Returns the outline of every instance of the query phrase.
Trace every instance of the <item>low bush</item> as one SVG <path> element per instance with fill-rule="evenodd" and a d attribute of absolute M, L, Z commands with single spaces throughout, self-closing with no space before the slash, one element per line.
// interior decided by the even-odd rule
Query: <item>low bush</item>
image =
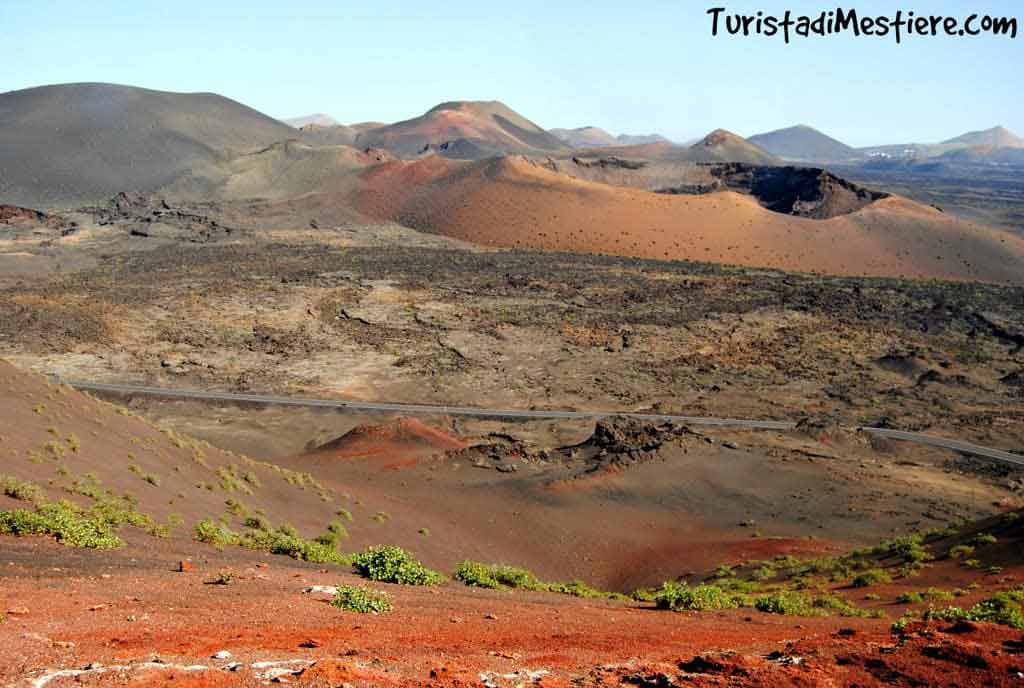
<path fill-rule="evenodd" d="M 110 523 L 67 500 L 39 505 L 35 511 L 23 509 L 7 512 L 0 512 L 0 534 L 7 534 L 16 536 L 51 535 L 59 542 L 68 546 L 97 549 L 109 549 L 117 547 L 124 543 L 113 533 Z"/>
<path fill-rule="evenodd" d="M 568 582 L 542 584 L 541 589 L 556 593 L 569 595 L 582 598 L 591 599 L 628 599 L 627 596 L 617 593 L 606 592 L 596 589 L 581 581 L 577 580 L 573 580 Z"/>
<path fill-rule="evenodd" d="M 372 580 L 399 584 L 416 585 L 434 585 L 443 581 L 442 575 L 426 567 L 408 553 L 399 547 L 390 545 L 377 545 L 355 554 L 352 559 L 352 564 L 361 575 Z"/>
<path fill-rule="evenodd" d="M 27 481 L 23 481 L 11 476 L 0 476 L 0 492 L 7 496 L 15 499 L 35 503 L 43 500 L 43 491 L 39 486 Z"/>
<path fill-rule="evenodd" d="M 235 545 L 240 544 L 240 536 L 236 533 L 230 530 L 227 526 L 209 519 L 203 519 L 197 523 L 194 529 L 195 539 L 200 542 L 211 544 L 221 548 L 227 545 Z"/>
<path fill-rule="evenodd" d="M 524 569 L 505 565 L 490 565 L 468 560 L 461 563 L 454 573 L 454 578 L 468 585 L 478 587 L 493 589 L 500 589 L 507 588 L 537 590 L 543 587 L 536 577 L 530 572 Z"/>
<path fill-rule="evenodd" d="M 729 609 L 739 607 L 742 601 L 742 596 L 737 595 L 713 585 L 698 585 L 692 587 L 685 583 L 665 582 L 660 589 L 654 594 L 654 601 L 659 609 L 667 609 L 675 611 L 701 611 L 719 609 Z"/>
<path fill-rule="evenodd" d="M 958 545 L 949 549 L 947 556 L 951 558 L 955 558 L 957 559 L 966 557 L 972 555 L 976 549 L 972 546 L 968 545 Z"/>
<path fill-rule="evenodd" d="M 349 611 L 360 613 L 385 613 L 393 610 L 388 594 L 359 586 L 338 586 L 336 594 L 331 604 L 336 607 Z"/>
<path fill-rule="evenodd" d="M 964 620 L 993 623 L 1007 626 L 1017 629 L 1024 630 L 1024 614 L 1019 600 L 1015 600 L 1011 593 L 1002 592 L 979 602 L 969 609 L 965 609 L 958 607 L 948 607 L 941 609 L 929 609 L 922 615 L 925 620 L 935 619 L 945 621 L 955 621 Z"/>
<path fill-rule="evenodd" d="M 820 613 L 815 608 L 809 595 L 797 592 L 778 592 L 758 597 L 754 602 L 754 607 L 760 612 L 790 616 L 812 616 Z"/>
<path fill-rule="evenodd" d="M 851 585 L 856 588 L 863 588 L 882 583 L 882 584 L 891 582 L 891 576 L 884 571 L 876 568 L 877 569 L 870 569 L 859 574 L 852 580 Z"/>

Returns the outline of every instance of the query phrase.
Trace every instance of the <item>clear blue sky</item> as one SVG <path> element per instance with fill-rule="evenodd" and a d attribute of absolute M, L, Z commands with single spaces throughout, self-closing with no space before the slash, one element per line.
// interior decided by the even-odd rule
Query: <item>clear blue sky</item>
<path fill-rule="evenodd" d="M 596 124 L 617 133 L 659 132 L 681 141 L 721 126 L 745 135 L 806 122 L 854 145 L 942 140 L 969 130 L 1002 124 L 1024 135 L 1024 38 L 913 38 L 898 47 L 890 39 L 817 38 L 786 45 L 774 38 L 711 37 L 707 9 L 715 4 L 746 12 L 819 11 L 830 5 L 799 0 L 620 2 L 607 1 L 391 2 L 213 0 L 0 0 L 0 24 L 3 28 L 0 92 L 51 83 L 106 81 L 166 90 L 219 92 L 279 118 L 323 111 L 345 122 L 409 119 L 441 101 L 456 99 L 499 99 L 546 128 Z M 1006 0 L 903 3 L 860 0 L 843 5 L 869 14 L 891 14 L 900 8 L 962 16 L 972 12 L 1024 17 L 1022 4 Z"/>

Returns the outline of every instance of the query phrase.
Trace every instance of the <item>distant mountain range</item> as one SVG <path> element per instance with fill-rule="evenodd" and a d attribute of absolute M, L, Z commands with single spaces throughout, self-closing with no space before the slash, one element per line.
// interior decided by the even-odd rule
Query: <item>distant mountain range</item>
<path fill-rule="evenodd" d="M 943 157 L 948 159 L 980 163 L 1019 159 L 1014 151 L 1024 148 L 1024 140 L 1000 125 L 986 130 L 970 132 L 937 144 L 914 143 L 881 145 L 856 149 L 849 146 L 809 126 L 800 125 L 753 136 L 748 140 L 785 160 L 817 163 L 846 162 L 869 159 L 922 159 Z"/>
<path fill-rule="evenodd" d="M 321 113 L 314 113 L 314 114 L 281 120 L 291 126 L 297 128 L 301 128 L 311 124 L 323 127 L 338 126 L 339 122 L 329 115 Z"/>
<path fill-rule="evenodd" d="M 0 94 L 0 199 L 32 207 L 51 207 L 101 200 L 127 189 L 143 190 L 160 188 L 187 172 L 199 175 L 228 156 L 295 139 L 311 146 L 349 146 L 361 152 L 373 149 L 408 160 L 437 154 L 450 159 L 476 160 L 507 154 L 567 157 L 582 153 L 591 157 L 656 160 L 666 162 L 737 162 L 772 166 L 788 161 L 817 165 L 830 163 L 919 165 L 923 161 L 954 165 L 1024 165 L 1024 140 L 1002 127 L 967 133 L 936 144 L 904 144 L 855 149 L 811 127 L 801 125 L 744 138 L 720 128 L 690 146 L 674 144 L 661 135 L 613 135 L 598 127 L 546 130 L 499 101 L 448 101 L 416 117 L 395 123 L 367 122 L 344 126 L 328 115 L 317 114 L 291 119 L 288 124 L 216 94 L 171 93 L 111 84 L 84 83 L 48 86 Z"/>
<path fill-rule="evenodd" d="M 591 126 L 571 129 L 557 128 L 549 130 L 551 134 L 573 147 L 586 148 L 609 146 L 636 145 L 654 143 L 670 143 L 669 139 L 658 134 L 638 135 L 621 134 L 614 136 L 602 128 Z"/>

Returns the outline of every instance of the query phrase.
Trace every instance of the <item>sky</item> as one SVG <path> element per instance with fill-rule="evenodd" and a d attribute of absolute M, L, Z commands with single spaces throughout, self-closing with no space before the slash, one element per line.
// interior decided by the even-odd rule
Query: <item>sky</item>
<path fill-rule="evenodd" d="M 615 133 L 660 133 L 682 142 L 721 127 L 745 136 L 805 122 L 853 146 L 937 141 L 999 124 L 1024 135 L 1022 80 L 1024 37 L 912 38 L 897 46 L 891 39 L 840 37 L 801 39 L 787 45 L 777 38 L 712 35 L 708 8 L 723 5 L 728 12 L 817 13 L 837 6 L 800 0 L 745 2 L 562 0 L 500 2 L 346 2 L 342 0 L 252 0 L 151 2 L 147 0 L 0 0 L 0 22 L 4 35 L 0 75 L 0 92 L 53 83 L 101 81 L 165 90 L 217 92 L 281 119 L 321 111 L 345 122 L 407 120 L 446 100 L 500 100 L 544 128 L 596 125 Z M 961 17 L 974 13 L 1024 18 L 1024 6 L 1012 0 L 918 2 L 855 0 L 842 6 L 869 15 L 892 15 L 899 9 Z"/>

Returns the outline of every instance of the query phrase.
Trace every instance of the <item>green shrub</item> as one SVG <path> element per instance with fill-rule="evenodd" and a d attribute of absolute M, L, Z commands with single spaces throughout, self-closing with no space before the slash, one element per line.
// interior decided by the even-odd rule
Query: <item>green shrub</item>
<path fill-rule="evenodd" d="M 568 582 L 542 584 L 541 589 L 556 593 L 569 595 L 582 598 L 591 599 L 603 598 L 606 599 L 629 599 L 625 596 L 618 593 L 610 593 L 598 590 L 579 580 L 573 580 Z"/>
<path fill-rule="evenodd" d="M 995 536 L 987 533 L 979 533 L 970 541 L 976 546 L 982 546 L 986 545 L 995 544 L 999 541 Z"/>
<path fill-rule="evenodd" d="M 43 497 L 43 492 L 40 487 L 30 482 L 20 480 L 11 476 L 0 476 L 0 492 L 7 496 L 18 500 L 36 503 L 42 501 Z"/>
<path fill-rule="evenodd" d="M 385 613 L 392 610 L 392 605 L 386 593 L 376 591 L 360 586 L 338 586 L 336 594 L 331 604 L 336 607 L 349 611 L 361 613 Z"/>
<path fill-rule="evenodd" d="M 294 528 L 285 525 L 276 529 L 260 530 L 252 530 L 240 536 L 236 544 L 250 549 L 288 556 L 294 559 L 316 563 L 331 563 L 341 565 L 349 565 L 350 558 L 339 552 L 333 544 L 326 544 L 317 540 L 306 540 L 295 534 Z"/>
<path fill-rule="evenodd" d="M 892 581 L 891 576 L 884 571 L 876 568 L 877 569 L 870 569 L 859 574 L 851 582 L 852 587 L 859 588 L 869 587 L 876 584 L 883 583 L 888 583 Z"/>
<path fill-rule="evenodd" d="M 220 585 L 225 586 L 231 584 L 235 579 L 235 574 L 230 571 L 221 571 L 208 581 L 205 583 L 212 585 Z"/>
<path fill-rule="evenodd" d="M 537 590 L 544 587 L 530 571 L 524 569 L 505 565 L 489 565 L 468 560 L 461 563 L 454 573 L 455 579 L 471 586 L 495 589 L 508 588 Z"/>
<path fill-rule="evenodd" d="M 271 523 L 266 517 L 258 515 L 246 517 L 243 523 L 245 527 L 256 530 L 266 531 L 270 531 L 272 527 Z"/>
<path fill-rule="evenodd" d="M 249 511 L 243 502 L 240 501 L 233 498 L 228 498 L 225 502 L 226 511 L 238 517 L 245 517 L 248 515 Z"/>
<path fill-rule="evenodd" d="M 821 595 L 814 598 L 811 604 L 813 608 L 828 613 L 833 613 L 843 617 L 879 617 L 885 615 L 878 612 L 870 612 L 859 608 L 839 596 L 831 595 Z"/>
<path fill-rule="evenodd" d="M 434 585 L 443 581 L 442 575 L 427 568 L 419 561 L 397 546 L 385 545 L 377 545 L 356 554 L 351 561 L 360 574 L 372 580 L 392 583 L 414 585 Z"/>
<path fill-rule="evenodd" d="M 111 527 L 106 521 L 67 501 L 61 501 L 39 505 L 34 512 L 23 509 L 8 512 L 0 512 L 0 534 L 7 534 L 16 536 L 51 535 L 59 542 L 68 546 L 99 549 L 115 548 L 124 543 L 112 531 Z"/>
<path fill-rule="evenodd" d="M 989 622 L 1009 626 L 1016 629 L 1024 630 L 1024 615 L 1019 600 L 1015 600 L 1012 594 L 1001 592 L 990 598 L 980 601 L 969 610 L 970 618 L 976 621 Z"/>
<path fill-rule="evenodd" d="M 336 548 L 340 541 L 348 537 L 348 532 L 344 525 L 339 521 L 333 521 L 328 524 L 326 533 L 316 538 L 316 542 L 331 547 Z"/>
<path fill-rule="evenodd" d="M 797 592 L 778 592 L 758 597 L 754 602 L 754 607 L 760 612 L 790 616 L 812 616 L 820 613 L 813 607 L 813 601 L 808 595 Z"/>
<path fill-rule="evenodd" d="M 717 586 L 711 585 L 699 585 L 691 587 L 687 584 L 669 581 L 664 583 L 654 596 L 654 600 L 659 609 L 667 609 L 675 611 L 701 611 L 717 609 L 729 609 L 739 607 L 743 597 L 729 592 Z"/>
<path fill-rule="evenodd" d="M 225 526 L 221 524 L 208 519 L 205 519 L 198 522 L 195 527 L 195 539 L 201 542 L 212 544 L 218 547 L 240 544 L 240 537 L 235 533 Z"/>
<path fill-rule="evenodd" d="M 973 546 L 967 545 L 958 545 L 951 548 L 948 552 L 948 557 L 957 559 L 966 557 L 974 553 L 975 549 Z"/>

